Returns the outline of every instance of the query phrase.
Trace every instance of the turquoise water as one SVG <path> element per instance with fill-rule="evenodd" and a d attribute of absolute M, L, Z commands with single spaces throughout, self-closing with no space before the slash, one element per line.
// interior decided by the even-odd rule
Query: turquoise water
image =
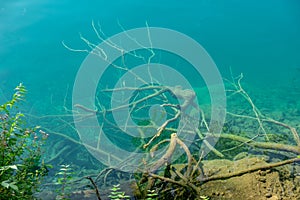
<path fill-rule="evenodd" d="M 266 111 L 271 112 L 275 111 L 295 110 L 293 116 L 285 117 L 291 120 L 299 120 L 300 108 L 300 2 L 296 0 L 272 0 L 258 1 L 220 0 L 214 1 L 206 0 L 168 1 L 149 0 L 143 1 L 134 0 L 128 1 L 105 1 L 101 0 L 81 1 L 72 1 L 68 0 L 58 1 L 42 1 L 32 0 L 28 1 L 2 0 L 0 6 L 0 101 L 4 102 L 12 94 L 13 90 L 18 83 L 23 82 L 29 91 L 25 111 L 32 116 L 42 117 L 46 115 L 54 115 L 63 113 L 63 106 L 70 108 L 72 104 L 71 100 L 72 90 L 76 74 L 86 54 L 67 50 L 62 44 L 63 41 L 71 47 L 80 49 L 84 46 L 79 37 L 80 33 L 87 38 L 97 43 L 97 38 L 91 26 L 92 21 L 99 22 L 104 33 L 109 37 L 122 31 L 122 27 L 126 29 L 144 27 L 147 21 L 149 26 L 173 29 L 189 36 L 201 44 L 214 60 L 220 72 L 223 77 L 230 78 L 230 67 L 235 75 L 243 73 L 245 83 L 253 96 L 262 100 L 256 102 Z M 51 130 L 57 128 L 55 124 L 48 123 L 41 118 L 33 118 L 33 123 L 39 123 Z"/>
<path fill-rule="evenodd" d="M 94 37 L 91 26 L 91 20 L 99 21 L 107 37 L 122 31 L 117 23 L 119 22 L 127 29 L 145 26 L 146 20 L 150 26 L 167 27 L 184 33 L 201 43 L 214 60 L 222 73 L 226 74 L 230 65 L 238 75 L 242 71 L 248 79 L 272 84 L 289 84 L 289 79 L 299 77 L 300 58 L 299 54 L 300 50 L 300 31 L 299 12 L 300 4 L 297 0 L 253 1 L 196 1 L 188 1 L 184 3 L 167 1 L 92 1 L 85 3 L 81 1 L 66 1 L 29 1 L 22 3 L 15 1 L 1 1 L 0 6 L 0 39 L 1 43 L 0 50 L 1 56 L 0 65 L 1 69 L 0 78 L 2 88 L 12 87 L 21 81 L 27 85 L 28 89 L 40 96 L 38 89 L 47 88 L 41 96 L 49 96 L 49 89 L 54 86 L 64 90 L 67 84 L 72 85 L 75 75 L 85 55 L 68 52 L 60 42 L 65 41 L 73 46 L 79 45 L 78 33 L 82 33 L 87 37 Z M 59 79 L 59 85 L 55 79 Z"/>

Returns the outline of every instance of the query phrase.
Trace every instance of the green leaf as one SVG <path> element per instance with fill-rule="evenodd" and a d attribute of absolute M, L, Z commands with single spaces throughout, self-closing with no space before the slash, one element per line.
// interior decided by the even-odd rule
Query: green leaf
<path fill-rule="evenodd" d="M 18 191 L 18 187 L 14 184 L 13 183 L 9 184 L 9 188 L 10 186 L 13 190 Z"/>
<path fill-rule="evenodd" d="M 109 189 L 113 191 L 118 191 L 120 188 L 112 187 L 114 188 Z"/>
<path fill-rule="evenodd" d="M 112 195 L 119 195 L 119 192 L 111 192 Z"/>
<path fill-rule="evenodd" d="M 9 169 L 12 169 L 17 170 L 18 169 L 16 165 L 11 165 L 7 166 L 4 166 L 0 168 L 0 171 L 5 171 Z"/>
<path fill-rule="evenodd" d="M 200 198 L 205 200 L 209 200 L 209 197 L 205 196 L 200 196 Z"/>
<path fill-rule="evenodd" d="M 16 165 L 12 165 L 8 166 L 12 169 L 18 170 L 16 169 L 18 169 Z"/>
<path fill-rule="evenodd" d="M 8 180 L 4 181 L 2 181 L 1 185 L 6 188 L 9 188 L 9 183 L 7 183 Z"/>

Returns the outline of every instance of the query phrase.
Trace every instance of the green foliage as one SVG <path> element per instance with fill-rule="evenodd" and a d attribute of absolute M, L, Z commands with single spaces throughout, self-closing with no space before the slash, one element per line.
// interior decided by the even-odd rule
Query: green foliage
<path fill-rule="evenodd" d="M 122 192 L 120 186 L 120 184 L 116 184 L 118 185 L 113 185 L 113 188 L 111 188 L 111 192 L 109 196 L 107 196 L 111 199 L 118 200 L 130 199 L 130 196 L 126 195 L 125 196 L 125 192 Z"/>
<path fill-rule="evenodd" d="M 71 192 L 70 182 L 72 181 L 73 177 L 73 173 L 71 167 L 70 169 L 70 165 L 61 165 L 61 167 L 58 173 L 56 173 L 57 179 L 57 180 L 56 184 L 62 186 L 57 191 L 59 195 L 56 199 L 62 199 L 64 200 L 69 199 Z"/>
<path fill-rule="evenodd" d="M 154 200 L 158 199 L 158 195 L 155 190 L 147 190 L 146 200 Z"/>
<path fill-rule="evenodd" d="M 206 196 L 200 196 L 200 199 L 205 200 L 210 200 L 210 198 Z"/>
<path fill-rule="evenodd" d="M 33 193 L 37 190 L 43 176 L 44 176 L 48 173 L 47 166 L 41 160 L 42 154 L 42 150 L 41 148 L 48 135 L 41 130 L 38 132 L 39 127 L 29 128 L 25 127 L 24 115 L 17 111 L 17 104 L 21 101 L 23 101 L 26 93 L 25 87 L 21 84 L 15 89 L 15 92 L 11 100 L 0 106 L 0 184 L 0 199 L 33 199 Z"/>

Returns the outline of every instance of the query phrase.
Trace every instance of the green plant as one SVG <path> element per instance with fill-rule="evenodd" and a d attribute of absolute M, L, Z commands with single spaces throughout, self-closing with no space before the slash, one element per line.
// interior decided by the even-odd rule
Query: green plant
<path fill-rule="evenodd" d="M 110 189 L 111 191 L 110 195 L 108 196 L 110 199 L 119 200 L 130 199 L 130 196 L 126 195 L 125 196 L 125 192 L 121 191 L 120 184 L 116 184 L 118 185 L 112 185 L 114 186 Z"/>
<path fill-rule="evenodd" d="M 57 191 L 59 195 L 56 199 L 65 199 L 63 200 L 69 199 L 69 198 L 71 194 L 71 190 L 70 183 L 73 178 L 72 174 L 73 174 L 72 170 L 70 167 L 70 165 L 61 165 L 61 167 L 58 173 L 56 173 L 57 179 L 57 184 L 61 186 Z"/>
<path fill-rule="evenodd" d="M 18 110 L 17 104 L 24 100 L 26 90 L 24 86 L 21 84 L 15 88 L 15 92 L 11 100 L 0 106 L 0 199 L 33 199 L 34 192 L 37 191 L 38 187 L 41 182 L 42 177 L 46 175 L 48 171 L 47 167 L 51 167 L 44 164 L 42 160 L 42 147 L 48 135 L 42 131 L 38 131 L 40 127 L 29 128 L 25 126 L 24 115 L 16 110 Z"/>
<path fill-rule="evenodd" d="M 146 200 L 154 200 L 158 199 L 158 195 L 155 190 L 147 190 Z"/>
<path fill-rule="evenodd" d="M 211 199 L 207 196 L 200 196 L 200 199 L 205 200 L 209 200 Z"/>

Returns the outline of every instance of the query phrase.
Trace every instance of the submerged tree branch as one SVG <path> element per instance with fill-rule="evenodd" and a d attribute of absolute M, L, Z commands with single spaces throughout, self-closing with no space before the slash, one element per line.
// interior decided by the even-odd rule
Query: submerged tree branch
<path fill-rule="evenodd" d="M 262 148 L 267 149 L 277 150 L 294 153 L 298 155 L 300 154 L 300 147 L 298 146 L 294 146 L 285 144 L 268 142 L 259 142 L 240 136 L 232 134 L 217 134 L 207 133 L 206 135 L 207 137 L 211 137 L 229 139 L 235 141 L 241 142 L 250 146 Z"/>
<path fill-rule="evenodd" d="M 268 164 L 267 164 L 263 166 L 257 166 L 247 169 L 246 169 L 239 171 L 226 174 L 222 174 L 209 177 L 205 178 L 199 179 L 200 182 L 206 182 L 215 180 L 219 180 L 226 179 L 234 177 L 243 175 L 245 174 L 254 172 L 260 170 L 265 170 L 281 166 L 297 162 L 300 162 L 300 158 L 295 158 L 291 159 L 279 162 Z"/>

